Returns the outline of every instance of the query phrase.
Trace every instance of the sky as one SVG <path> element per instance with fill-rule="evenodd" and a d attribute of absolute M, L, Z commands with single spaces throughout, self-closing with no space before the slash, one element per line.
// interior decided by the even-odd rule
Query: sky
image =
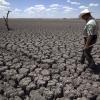
<path fill-rule="evenodd" d="M 100 18 L 100 11 L 99 13 L 100 7 L 100 0 L 0 0 L 0 18 L 3 18 L 1 17 L 6 16 L 7 11 L 9 10 L 12 12 L 9 15 L 10 18 L 78 18 L 81 11 L 85 9 L 89 9 L 92 13 L 92 15 L 96 18 Z"/>

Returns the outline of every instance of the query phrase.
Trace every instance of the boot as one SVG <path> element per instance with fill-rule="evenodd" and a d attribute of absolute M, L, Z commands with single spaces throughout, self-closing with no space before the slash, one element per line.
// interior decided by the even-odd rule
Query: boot
<path fill-rule="evenodd" d="M 94 61 L 91 62 L 93 63 L 88 64 L 88 67 L 92 68 L 90 69 L 95 69 L 96 67 L 96 65 Z"/>

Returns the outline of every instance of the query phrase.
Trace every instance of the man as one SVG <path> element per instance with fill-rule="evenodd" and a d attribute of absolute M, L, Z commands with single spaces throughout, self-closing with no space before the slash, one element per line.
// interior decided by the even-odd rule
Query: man
<path fill-rule="evenodd" d="M 85 57 L 88 62 L 88 66 L 92 68 L 95 67 L 95 63 L 91 54 L 92 48 L 93 50 L 93 45 L 96 43 L 98 31 L 97 33 L 97 25 L 95 19 L 91 16 L 91 12 L 87 9 L 86 9 L 82 11 L 79 16 L 80 18 L 86 21 L 86 23 L 83 34 L 84 40 L 84 47 L 83 52 L 80 62 L 82 64 L 86 63 L 85 62 Z"/>

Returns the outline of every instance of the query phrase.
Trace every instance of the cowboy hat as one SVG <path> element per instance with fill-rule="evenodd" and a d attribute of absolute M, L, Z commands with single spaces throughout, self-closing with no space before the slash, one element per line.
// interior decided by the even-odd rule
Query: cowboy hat
<path fill-rule="evenodd" d="M 92 13 L 87 9 L 86 9 L 82 11 L 81 10 L 79 17 L 80 18 L 82 18 L 82 16 L 88 13 Z"/>

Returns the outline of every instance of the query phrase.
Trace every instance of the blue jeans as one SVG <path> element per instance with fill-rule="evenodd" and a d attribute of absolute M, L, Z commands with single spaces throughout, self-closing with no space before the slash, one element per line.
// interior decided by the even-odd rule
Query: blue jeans
<path fill-rule="evenodd" d="M 86 49 L 83 50 L 83 53 L 81 58 L 81 62 L 84 63 L 86 58 L 86 60 L 87 60 L 89 65 L 94 65 L 95 63 L 91 54 L 91 52 L 93 48 L 93 47 L 93 46 Z"/>
<path fill-rule="evenodd" d="M 83 49 L 83 52 L 81 58 L 81 63 L 84 63 L 86 58 L 86 60 L 87 60 L 89 65 L 94 65 L 95 63 L 91 54 L 91 52 L 93 48 L 93 46 L 90 47 L 85 49 Z M 90 45 L 94 44 L 95 42 L 96 44 L 97 36 L 95 35 L 91 35 L 91 40 L 89 44 Z M 84 39 L 85 45 L 87 41 L 87 40 L 86 36 Z"/>

